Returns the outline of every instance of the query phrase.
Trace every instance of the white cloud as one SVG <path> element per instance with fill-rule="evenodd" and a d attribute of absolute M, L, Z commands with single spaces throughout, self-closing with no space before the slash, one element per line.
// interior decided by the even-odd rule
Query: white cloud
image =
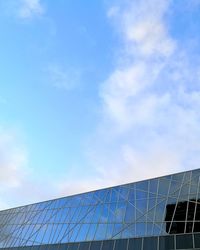
<path fill-rule="evenodd" d="M 0 180 L 1 186 L 0 190 L 3 188 L 7 188 L 18 187 L 27 173 L 26 162 L 27 164 L 27 153 L 26 151 L 19 141 L 18 142 L 17 136 L 14 131 L 9 131 L 4 129 L 0 129 Z"/>
<path fill-rule="evenodd" d="M 187 49 L 182 47 L 181 41 L 172 37 L 169 32 L 168 19 L 172 13 L 170 6 L 172 1 L 160 0 L 130 0 L 126 1 L 116 1 L 115 5 L 110 8 L 108 15 L 121 38 L 123 46 L 119 48 L 120 52 L 116 66 L 102 85 L 100 91 L 100 95 L 102 99 L 102 119 L 96 132 L 92 138 L 88 150 L 91 163 L 100 174 L 101 178 L 106 181 L 110 179 L 111 183 L 117 183 L 137 180 L 192 168 L 198 168 L 200 160 L 200 100 L 200 89 L 199 66 L 194 61 L 199 61 Z"/>
<path fill-rule="evenodd" d="M 5 1 L 0 1 L 1 12 L 5 14 L 7 16 L 11 16 L 16 17 L 20 19 L 27 20 L 37 17 L 41 17 L 45 13 L 45 9 L 41 1 L 42 0 L 7 0 Z"/>
<path fill-rule="evenodd" d="M 18 13 L 19 17 L 24 19 L 33 17 L 34 16 L 40 16 L 44 14 L 44 7 L 42 5 L 40 0 L 18 0 L 19 2 L 18 9 Z"/>

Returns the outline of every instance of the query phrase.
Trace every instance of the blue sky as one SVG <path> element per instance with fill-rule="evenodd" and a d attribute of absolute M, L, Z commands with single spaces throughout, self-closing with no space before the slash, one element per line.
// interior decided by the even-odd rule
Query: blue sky
<path fill-rule="evenodd" d="M 200 157 L 200 32 L 200 0 L 113 0 L 59 1 L 41 0 L 0 0 L 0 184 L 0 207 L 4 208 L 118 184 L 199 167 Z"/>

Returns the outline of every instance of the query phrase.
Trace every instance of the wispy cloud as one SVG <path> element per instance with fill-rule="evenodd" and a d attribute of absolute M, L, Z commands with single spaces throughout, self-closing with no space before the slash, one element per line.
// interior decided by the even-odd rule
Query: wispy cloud
<path fill-rule="evenodd" d="M 0 180 L 1 186 L 0 191 L 2 187 L 10 188 L 11 187 L 16 187 L 20 185 L 22 180 L 26 174 L 27 153 L 25 149 L 18 140 L 15 132 L 10 130 L 7 130 L 0 128 Z"/>
<path fill-rule="evenodd" d="M 6 1 L 1 1 L 0 3 L 2 11 L 4 11 L 7 15 L 11 16 L 12 15 L 15 17 L 25 20 L 31 19 L 35 17 L 39 17 L 43 15 L 45 13 L 45 9 L 42 3 L 41 4 L 41 0 L 8 0 Z"/>
<path fill-rule="evenodd" d="M 122 45 L 119 49 L 118 61 L 114 69 L 102 85 L 100 91 L 102 102 L 102 119 L 89 147 L 88 152 L 91 162 L 104 180 L 109 180 L 113 183 L 131 181 L 186 169 L 199 167 L 200 155 L 200 90 L 199 65 L 194 62 L 200 56 L 194 56 L 188 49 L 181 46 L 181 42 L 170 34 L 169 19 L 173 11 L 170 7 L 172 1 L 158 0 L 137 0 L 133 1 L 115 1 L 116 4 L 109 9 L 108 16 L 122 40 Z"/>
<path fill-rule="evenodd" d="M 28 153 L 28 147 L 23 141 L 21 132 L 17 129 L 11 128 L 7 128 L 0 126 L 0 210 L 5 209 L 11 207 L 23 205 L 48 199 L 58 197 L 61 193 L 60 189 L 54 185 L 53 180 L 45 179 L 45 186 L 44 183 L 44 178 L 39 178 L 40 174 L 35 173 L 35 169 L 30 168 L 30 161 Z"/>
<path fill-rule="evenodd" d="M 16 131 L 11 129 L 7 129 L 0 127 L 0 194 L 1 198 L 0 201 L 0 209 L 4 208 L 8 206 L 8 199 L 10 191 L 17 189 L 21 186 L 24 180 L 27 176 L 29 172 L 29 168 L 27 166 L 27 152 L 23 144 L 19 139 Z"/>
<path fill-rule="evenodd" d="M 44 7 L 42 5 L 40 0 L 20 0 L 19 3 L 19 5 L 18 14 L 20 18 L 30 18 L 34 16 L 40 16 L 44 14 Z"/>
<path fill-rule="evenodd" d="M 62 65 L 58 64 L 52 64 L 48 66 L 46 71 L 47 71 L 50 81 L 51 85 L 59 89 L 71 90 L 78 86 L 80 84 L 81 74 L 80 70 L 74 69 L 75 68 L 63 67 Z"/>

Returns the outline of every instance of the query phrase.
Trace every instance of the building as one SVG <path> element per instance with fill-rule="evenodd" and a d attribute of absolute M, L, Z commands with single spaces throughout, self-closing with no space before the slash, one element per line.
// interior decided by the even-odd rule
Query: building
<path fill-rule="evenodd" d="M 19 250 L 126 250 L 150 250 L 189 249 L 200 249 L 200 169 L 180 173 L 109 188 L 53 200 L 38 203 L 6 210 L 0 212 L 0 249 Z"/>

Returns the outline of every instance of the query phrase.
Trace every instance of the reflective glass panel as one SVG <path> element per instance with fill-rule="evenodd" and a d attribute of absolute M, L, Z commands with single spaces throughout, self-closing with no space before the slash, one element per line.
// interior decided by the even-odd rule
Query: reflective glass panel
<path fill-rule="evenodd" d="M 177 235 L 176 238 L 176 249 L 189 249 L 193 248 L 193 242 L 192 235 L 188 235 L 186 234 L 184 235 Z"/>
<path fill-rule="evenodd" d="M 109 241 L 108 239 L 107 241 L 103 241 L 102 249 L 100 250 L 112 250 L 114 245 L 114 241 L 112 240 Z"/>
<path fill-rule="evenodd" d="M 141 250 L 142 246 L 142 238 L 138 238 L 134 239 L 129 239 L 128 250 Z"/>
<path fill-rule="evenodd" d="M 159 250 L 169 250 L 174 249 L 174 236 L 166 236 L 162 237 L 159 237 Z"/>
<path fill-rule="evenodd" d="M 127 248 L 127 246 L 128 240 L 124 239 L 119 239 L 121 240 L 116 240 L 115 242 L 115 246 L 114 250 L 126 250 Z"/>
<path fill-rule="evenodd" d="M 101 241 L 97 241 L 95 242 L 91 242 L 90 250 L 100 250 L 101 248 L 102 242 Z"/>
<path fill-rule="evenodd" d="M 200 248 L 200 234 L 194 234 L 194 236 L 195 248 Z"/>
<path fill-rule="evenodd" d="M 157 248 L 157 244 L 158 246 L 157 241 L 158 243 L 158 238 L 156 237 L 146 237 L 148 238 L 144 238 L 143 247 L 143 249 L 154 250 L 158 249 Z"/>

